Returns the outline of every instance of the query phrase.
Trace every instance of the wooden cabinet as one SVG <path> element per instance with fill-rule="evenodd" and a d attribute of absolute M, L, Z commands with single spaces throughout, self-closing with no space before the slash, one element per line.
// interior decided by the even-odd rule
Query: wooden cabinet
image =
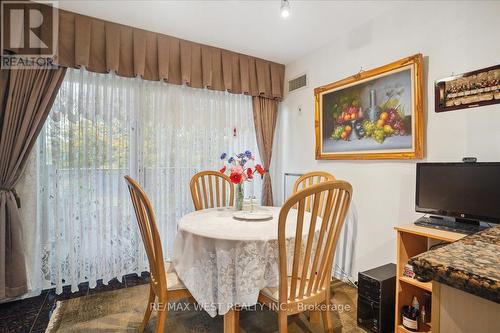
<path fill-rule="evenodd" d="M 395 227 L 397 234 L 397 273 L 396 280 L 395 333 L 402 333 L 411 332 L 402 327 L 400 309 L 405 305 L 410 305 L 414 295 L 421 302 L 427 292 L 432 294 L 432 282 L 421 282 L 417 280 L 403 276 L 403 269 L 408 260 L 412 257 L 427 251 L 432 244 L 454 242 L 464 237 L 466 235 L 457 233 L 413 225 Z M 425 332 L 431 332 L 432 324 L 420 327 L 420 331 Z"/>

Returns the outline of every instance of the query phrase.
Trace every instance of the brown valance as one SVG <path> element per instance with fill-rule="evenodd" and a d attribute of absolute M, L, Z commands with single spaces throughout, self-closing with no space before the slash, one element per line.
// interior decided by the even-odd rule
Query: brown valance
<path fill-rule="evenodd" d="M 196 88 L 206 88 L 240 94 L 245 94 L 275 99 L 281 99 L 283 95 L 284 65 L 218 48 L 192 42 L 165 35 L 60 10 L 59 17 L 58 55 L 56 61 L 60 66 L 77 68 L 82 67 L 94 72 L 105 73 L 112 71 L 121 76 L 130 77 L 140 76 L 144 79 L 156 81 L 161 80 L 174 84 L 184 84 Z"/>

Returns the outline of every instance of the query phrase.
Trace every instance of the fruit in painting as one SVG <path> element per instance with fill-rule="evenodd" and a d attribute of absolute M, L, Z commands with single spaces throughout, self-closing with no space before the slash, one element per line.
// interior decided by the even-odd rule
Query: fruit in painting
<path fill-rule="evenodd" d="M 341 139 L 342 134 L 344 133 L 345 129 L 346 126 L 342 125 L 337 125 L 334 130 L 331 137 L 333 138 L 331 139 L 337 140 Z"/>
<path fill-rule="evenodd" d="M 392 128 L 390 125 L 386 124 L 387 125 L 384 125 L 383 129 L 385 134 L 390 135 L 392 134 L 394 130 Z"/>
<path fill-rule="evenodd" d="M 375 121 L 366 118 L 361 106 L 359 92 L 348 95 L 341 96 L 337 103 L 333 105 L 333 109 L 334 129 L 330 137 L 335 140 L 343 140 L 348 141 L 352 136 L 351 134 L 353 130 L 357 139 L 371 138 L 379 143 L 383 143 L 387 137 L 398 135 L 402 136 L 407 135 L 407 131 L 405 127 L 405 121 L 407 121 L 403 108 L 398 97 L 403 91 L 391 91 L 386 92 L 387 100 L 383 104 L 377 107 L 379 113 L 375 115 Z"/>
<path fill-rule="evenodd" d="M 368 120 L 364 120 L 362 124 L 366 134 L 366 136 L 371 137 L 376 127 L 376 125 Z"/>
<path fill-rule="evenodd" d="M 384 130 L 380 128 L 376 128 L 373 133 L 373 137 L 377 142 L 382 143 L 385 139 L 385 135 Z"/>
<path fill-rule="evenodd" d="M 395 131 L 393 131 L 395 135 L 406 135 L 405 125 L 403 120 L 404 116 L 400 114 L 400 113 L 397 109 L 393 108 L 389 108 L 384 112 L 381 113 L 381 118 L 383 113 L 384 113 L 388 114 L 384 121 L 385 126 L 386 125 L 390 125 L 390 127 Z"/>
<path fill-rule="evenodd" d="M 358 106 L 359 102 L 355 99 L 350 106 L 346 104 L 347 105 L 343 105 L 342 111 L 336 116 L 335 117 L 337 124 L 344 124 L 351 121 L 352 120 L 360 119 L 364 117 L 361 107 Z M 337 110 L 339 105 L 335 104 L 335 110 Z"/>
<path fill-rule="evenodd" d="M 336 126 L 334 131 L 331 136 L 332 139 L 337 140 L 343 139 L 344 140 L 349 140 L 350 133 L 352 132 L 352 126 L 348 125 L 339 125 L 337 126 Z"/>

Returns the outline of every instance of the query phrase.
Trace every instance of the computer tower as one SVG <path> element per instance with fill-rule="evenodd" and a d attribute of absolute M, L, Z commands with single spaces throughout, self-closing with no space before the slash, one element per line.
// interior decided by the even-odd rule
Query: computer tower
<path fill-rule="evenodd" d="M 373 269 L 358 273 L 358 291 L 357 320 L 358 326 L 370 332 L 379 333 L 389 333 L 394 332 L 395 320 L 395 298 L 396 276 L 396 265 L 391 263 Z"/>

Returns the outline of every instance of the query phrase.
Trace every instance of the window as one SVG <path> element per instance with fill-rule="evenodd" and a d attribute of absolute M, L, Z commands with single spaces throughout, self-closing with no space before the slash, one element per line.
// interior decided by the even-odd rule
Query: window
<path fill-rule="evenodd" d="M 233 153 L 248 149 L 257 152 L 252 110 L 251 97 L 149 81 L 119 77 L 112 74 L 96 74 L 83 70 L 69 69 L 44 128 L 38 140 L 37 167 L 37 243 L 40 269 L 32 275 L 35 280 L 33 285 L 43 289 L 55 285 L 59 293 L 64 285 L 71 285 L 76 292 L 78 283 L 89 281 L 92 288 L 98 279 L 105 281 L 125 274 L 147 270 L 148 264 L 123 176 L 129 174 L 141 183 L 150 197 L 154 208 L 166 258 L 170 258 L 179 218 L 193 209 L 189 189 L 190 178 L 198 171 L 218 169 L 221 165 L 219 158 L 221 152 Z"/>

